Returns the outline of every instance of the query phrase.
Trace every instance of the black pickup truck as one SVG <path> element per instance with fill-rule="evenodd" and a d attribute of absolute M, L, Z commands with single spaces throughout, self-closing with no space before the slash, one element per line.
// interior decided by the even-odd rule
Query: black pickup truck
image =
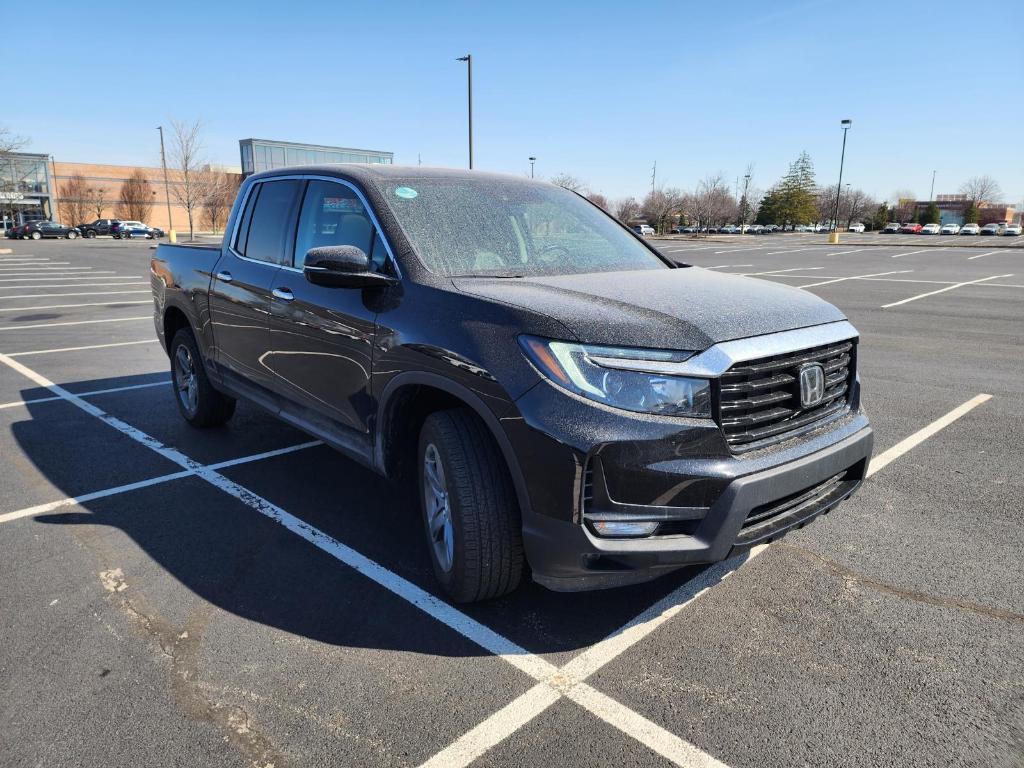
<path fill-rule="evenodd" d="M 528 564 L 533 580 L 555 590 L 581 590 L 639 582 L 684 565 L 717 561 L 800 527 L 851 495 L 864 478 L 872 446 L 872 431 L 860 403 L 857 333 L 838 309 L 802 289 L 676 264 L 584 198 L 547 183 L 481 172 L 382 166 L 336 165 L 273 170 L 246 178 L 232 210 L 222 247 L 159 245 L 151 264 L 156 330 L 170 358 L 174 396 L 182 416 L 197 428 L 219 425 L 231 417 L 237 398 L 245 398 L 418 493 L 426 543 L 437 578 L 450 599 L 471 602 L 514 590 Z"/>

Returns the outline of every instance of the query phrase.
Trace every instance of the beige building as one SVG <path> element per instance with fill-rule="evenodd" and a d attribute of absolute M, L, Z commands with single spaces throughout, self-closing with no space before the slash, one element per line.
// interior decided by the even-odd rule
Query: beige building
<path fill-rule="evenodd" d="M 54 193 L 59 222 L 71 225 L 92 221 L 98 218 L 129 218 L 129 213 L 121 199 L 125 183 L 138 170 L 149 184 L 139 186 L 149 192 L 148 199 L 134 201 L 137 217 L 143 219 L 146 224 L 168 230 L 173 227 L 178 232 L 188 232 L 188 212 L 180 203 L 175 191 L 180 191 L 181 185 L 176 172 L 172 170 L 168 172 L 168 183 L 166 187 L 162 168 L 52 161 L 51 173 L 56 182 Z M 222 229 L 228 211 L 221 211 L 213 217 L 201 206 L 193 211 L 194 225 L 197 233 Z M 233 188 L 228 198 L 228 208 L 241 179 L 239 169 L 217 166 L 206 169 L 207 173 L 218 177 Z M 81 193 L 73 194 L 75 179 L 80 176 L 83 182 Z M 170 190 L 170 221 L 168 213 L 168 197 L 165 190 Z"/>

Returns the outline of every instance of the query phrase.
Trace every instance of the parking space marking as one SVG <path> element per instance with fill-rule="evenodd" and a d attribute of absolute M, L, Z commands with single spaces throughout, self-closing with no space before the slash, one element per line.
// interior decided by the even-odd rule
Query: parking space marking
<path fill-rule="evenodd" d="M 150 290 L 133 290 L 131 291 L 110 291 L 88 292 L 59 293 L 41 294 L 23 294 L 8 296 L 0 296 L 0 300 L 16 300 L 36 298 L 49 298 L 75 296 L 125 295 L 130 294 L 138 295 L 143 294 L 151 294 Z M 70 287 L 81 287 L 79 286 L 67 286 Z"/>
<path fill-rule="evenodd" d="M 899 258 L 903 256 L 921 253 L 924 252 L 936 250 L 940 250 L 937 248 L 930 247 L 928 248 L 897 254 L 891 255 L 891 258 Z"/>
<path fill-rule="evenodd" d="M 822 267 L 800 267 L 796 268 L 783 269 L 751 273 L 743 273 L 739 276 L 748 276 L 771 275 L 781 274 L 783 273 L 799 271 L 823 269 Z"/>
<path fill-rule="evenodd" d="M 833 256 L 844 255 L 848 254 L 867 250 L 871 250 L 871 248 L 858 248 L 845 251 L 836 252 L 830 253 L 825 254 L 825 256 Z"/>
<path fill-rule="evenodd" d="M 565 679 L 558 667 L 539 656 L 532 654 L 514 642 L 329 535 L 212 469 L 200 464 L 174 448 L 166 446 L 151 436 L 72 393 L 7 355 L 0 354 L 0 362 L 123 434 L 235 498 L 431 616 L 474 643 L 499 657 L 540 682 L 549 685 L 562 696 Z M 686 765 L 693 755 L 706 755 L 695 746 L 673 736 L 659 726 L 620 704 L 611 707 L 606 697 L 601 697 L 602 708 L 594 714 L 604 719 L 608 711 L 631 712 L 628 718 L 616 716 L 616 726 L 642 743 L 651 745 L 678 765 Z M 711 571 L 731 570 L 736 559 L 710 567 L 701 576 Z M 594 696 L 578 695 L 574 700 L 589 710 Z M 707 766 L 722 766 L 707 754 Z M 605 664 L 615 656 L 606 654 Z"/>
<path fill-rule="evenodd" d="M 150 281 L 138 281 L 136 277 L 137 282 L 126 282 L 108 283 L 104 282 L 92 283 L 78 283 L 62 284 L 30 285 L 0 286 L 0 290 L 50 289 L 51 288 L 77 288 L 75 289 L 90 287 L 124 287 L 136 285 L 150 285 Z M 70 278 L 62 278 L 58 276 L 54 276 L 46 279 L 66 280 Z M 98 280 L 109 279 L 114 279 L 121 280 L 133 278 L 93 278 Z M 0 296 L 0 298 L 9 298 L 5 296 Z"/>
<path fill-rule="evenodd" d="M 9 278 L 0 278 L 0 283 L 30 283 L 34 281 L 49 280 L 97 280 L 94 276 L 82 274 L 69 274 L 67 277 L 60 274 L 49 274 L 42 278 Z M 98 269 L 91 274 L 95 275 L 102 274 L 102 278 L 97 278 L 100 280 L 138 280 L 138 276 L 132 276 L 132 278 L 122 278 L 114 273 L 114 269 Z M 39 272 L 26 272 L 26 274 L 36 274 Z"/>
<path fill-rule="evenodd" d="M 705 266 L 701 266 L 700 268 L 711 270 L 729 268 L 741 268 L 752 267 L 755 265 L 749 264 L 740 264 L 738 265 L 727 265 Z"/>
<path fill-rule="evenodd" d="M 80 397 L 84 397 L 114 393 L 158 386 L 168 386 L 168 381 L 163 381 L 150 383 L 108 388 L 77 393 Z M 43 397 L 26 400 L 21 400 L 0 404 L 0 410 L 16 407 L 40 403 L 58 401 L 63 399 L 59 396 L 55 395 L 53 396 Z"/>
<path fill-rule="evenodd" d="M 57 327 L 89 325 L 138 321 L 152 321 L 152 315 L 124 318 L 113 318 L 89 320 L 23 325 L 0 327 L 0 332 L 16 331 L 34 329 Z"/>
<path fill-rule="evenodd" d="M 769 256 L 774 255 L 786 254 L 809 250 L 811 250 L 820 246 L 813 246 L 809 247 L 790 249 L 764 254 Z"/>
<path fill-rule="evenodd" d="M 968 257 L 968 260 L 972 260 L 981 258 L 990 255 L 1000 252 L 998 250 L 996 251 L 992 251 L 985 253 L 975 255 Z"/>
<path fill-rule="evenodd" d="M 158 343 L 159 339 L 154 338 L 134 341 L 101 344 L 47 349 L 7 353 L 6 357 L 11 358 L 45 354 L 79 351 L 144 344 Z"/>
<path fill-rule="evenodd" d="M 1012 277 L 1012 274 L 997 275 L 970 281 L 961 282 L 952 284 L 937 290 L 904 299 L 899 301 L 884 305 L 880 308 L 888 308 L 902 305 L 920 299 L 949 291 L 960 287 L 1008 277 Z"/>
<path fill-rule="evenodd" d="M 911 435 L 872 459 L 865 477 L 870 477 L 893 461 L 934 435 L 980 405 L 992 399 L 992 395 L 982 393 L 969 400 L 915 433 Z"/>
<path fill-rule="evenodd" d="M 73 497 L 66 498 L 0 514 L 0 524 L 41 514 L 66 507 L 79 505 L 88 502 L 196 475 L 196 471 L 192 469 L 184 470 Z M 322 445 L 318 440 L 216 463 L 204 466 L 209 470 L 216 470 L 281 456 Z M 63 396 L 55 396 L 55 399 L 64 400 Z"/>
<path fill-rule="evenodd" d="M 714 251 L 715 255 L 726 253 L 731 253 L 745 251 L 757 250 L 761 250 L 770 246 L 760 245 L 762 246 L 749 246 L 745 247 L 722 250 Z"/>
<path fill-rule="evenodd" d="M 14 312 L 31 311 L 64 308 L 69 308 L 88 307 L 117 305 L 152 304 L 152 299 L 130 301 L 114 299 L 106 302 L 98 302 L 31 306 L 27 306 L 0 308 L 0 312 Z"/>
<path fill-rule="evenodd" d="M 6 262 L 0 266 L 0 272 L 4 272 L 13 271 L 19 269 L 25 269 L 34 264 L 40 264 L 40 266 L 33 266 L 32 269 L 39 270 L 67 269 L 70 270 L 89 270 L 93 267 L 82 267 L 60 266 L 63 265 L 70 265 L 70 262 L 23 262 L 14 264 Z"/>
<path fill-rule="evenodd" d="M 798 286 L 800 288 L 809 288 L 837 283 L 845 281 L 872 277 L 876 277 L 895 274 L 903 274 L 913 272 L 913 270 L 900 270 L 887 272 L 836 278 L 829 279 L 819 282 Z"/>

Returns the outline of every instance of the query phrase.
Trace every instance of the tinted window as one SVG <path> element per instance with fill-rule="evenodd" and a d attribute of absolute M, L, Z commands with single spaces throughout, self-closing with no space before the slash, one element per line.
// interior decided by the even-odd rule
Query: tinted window
<path fill-rule="evenodd" d="M 262 183 L 259 196 L 254 206 L 245 249 L 245 257 L 276 264 L 285 264 L 288 260 L 287 248 L 294 221 L 293 214 L 294 206 L 301 182 L 294 180 L 285 180 Z"/>
<path fill-rule="evenodd" d="M 248 235 L 253 209 L 259 193 L 260 184 L 254 184 L 247 198 L 245 207 L 241 214 L 240 220 L 234 245 L 235 251 L 245 256 Z"/>
<path fill-rule="evenodd" d="M 310 248 L 333 245 L 354 245 L 370 255 L 374 227 L 361 201 L 353 190 L 341 184 L 323 181 L 313 180 L 308 185 L 299 220 L 295 251 L 295 266 L 301 267 L 306 253 Z"/>

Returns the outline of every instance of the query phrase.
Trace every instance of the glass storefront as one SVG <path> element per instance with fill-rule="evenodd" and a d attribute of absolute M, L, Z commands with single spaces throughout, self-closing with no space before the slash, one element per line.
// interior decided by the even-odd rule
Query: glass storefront
<path fill-rule="evenodd" d="M 0 156 L 0 222 L 3 228 L 14 226 L 33 220 L 51 218 L 53 209 L 52 205 L 50 168 L 47 156 L 27 153 L 8 153 Z"/>
<path fill-rule="evenodd" d="M 393 153 L 370 150 L 330 147 L 251 139 L 240 140 L 241 162 L 243 176 L 279 167 L 311 165 L 331 163 L 374 163 L 391 164 L 393 160 Z"/>

